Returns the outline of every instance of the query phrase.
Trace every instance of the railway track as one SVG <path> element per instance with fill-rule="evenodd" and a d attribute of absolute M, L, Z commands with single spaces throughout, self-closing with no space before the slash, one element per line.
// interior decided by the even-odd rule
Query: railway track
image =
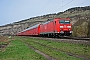
<path fill-rule="evenodd" d="M 82 37 L 74 37 L 66 36 L 62 36 L 60 37 L 31 37 L 34 38 L 38 38 L 51 39 L 65 39 L 78 40 L 83 40 L 90 41 L 90 38 Z M 30 37 L 29 35 L 28 37 Z"/>
<path fill-rule="evenodd" d="M 38 50 L 38 49 L 27 43 L 26 43 L 28 46 L 29 47 L 36 52 L 40 54 L 46 58 L 46 60 L 58 60 L 54 58 Z"/>
<path fill-rule="evenodd" d="M 55 50 L 59 52 L 62 52 L 70 56 L 77 57 L 75 58 L 80 58 L 85 60 L 89 60 L 84 57 L 80 56 L 67 52 L 60 50 L 61 49 L 51 47 L 46 45 L 39 42 L 34 41 L 30 41 L 36 44 L 40 44 L 42 46 L 49 48 L 53 50 Z"/>
<path fill-rule="evenodd" d="M 68 39 L 79 40 L 85 40 L 90 41 L 90 38 L 80 37 L 71 37 L 65 36 L 60 38 Z"/>
<path fill-rule="evenodd" d="M 90 45 L 90 38 L 85 38 L 75 37 L 71 37 L 63 36 L 65 37 L 54 38 L 42 37 L 29 37 L 31 38 L 35 38 L 45 40 L 50 40 L 58 42 L 67 42 L 77 44 L 81 44 Z"/>

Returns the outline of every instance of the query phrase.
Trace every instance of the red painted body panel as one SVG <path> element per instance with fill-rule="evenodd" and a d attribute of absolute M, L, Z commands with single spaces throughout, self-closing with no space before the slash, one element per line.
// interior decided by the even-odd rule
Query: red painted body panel
<path fill-rule="evenodd" d="M 20 36 L 18 35 L 28 36 L 29 34 L 29 36 L 33 35 L 31 36 L 35 35 L 39 35 L 40 33 L 40 25 L 39 25 L 36 27 L 32 28 L 32 27 L 23 31 L 18 33 L 17 35 Z"/>
<path fill-rule="evenodd" d="M 41 33 L 39 34 L 45 34 L 56 33 L 60 33 L 61 31 L 65 32 L 69 32 L 72 31 L 72 28 L 68 28 L 67 26 L 71 26 L 71 24 L 60 24 L 59 21 L 62 20 L 71 20 L 68 18 L 57 18 L 52 21 L 48 21 L 47 23 L 43 23 L 40 27 L 40 31 Z M 63 26 L 63 28 L 60 28 L 60 26 Z"/>
<path fill-rule="evenodd" d="M 42 24 L 40 27 L 40 32 L 41 34 L 45 33 L 49 33 L 54 32 L 54 25 L 53 21 L 51 22 L 49 22 L 45 24 Z"/>

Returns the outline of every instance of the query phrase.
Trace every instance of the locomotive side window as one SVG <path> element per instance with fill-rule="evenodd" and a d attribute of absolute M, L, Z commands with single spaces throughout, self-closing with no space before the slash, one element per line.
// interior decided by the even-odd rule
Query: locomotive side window
<path fill-rule="evenodd" d="M 56 20 L 55 23 L 56 25 Z"/>

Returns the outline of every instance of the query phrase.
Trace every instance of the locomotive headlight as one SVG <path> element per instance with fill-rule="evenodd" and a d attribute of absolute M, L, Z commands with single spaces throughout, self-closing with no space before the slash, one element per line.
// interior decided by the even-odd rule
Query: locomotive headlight
<path fill-rule="evenodd" d="M 65 26 L 60 26 L 60 28 L 63 28 Z"/>
<path fill-rule="evenodd" d="M 67 26 L 67 28 L 71 28 L 71 26 Z"/>
<path fill-rule="evenodd" d="M 73 31 L 70 31 L 71 34 Z"/>

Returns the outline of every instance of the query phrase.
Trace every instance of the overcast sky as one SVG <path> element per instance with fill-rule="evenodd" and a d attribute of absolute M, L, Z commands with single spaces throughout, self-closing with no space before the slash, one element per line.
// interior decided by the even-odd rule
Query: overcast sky
<path fill-rule="evenodd" d="M 49 14 L 61 12 L 73 7 L 89 6 L 90 6 L 90 0 L 0 0 L 0 26 L 11 23 L 23 20 L 29 18 L 33 17 L 38 16 Z"/>

